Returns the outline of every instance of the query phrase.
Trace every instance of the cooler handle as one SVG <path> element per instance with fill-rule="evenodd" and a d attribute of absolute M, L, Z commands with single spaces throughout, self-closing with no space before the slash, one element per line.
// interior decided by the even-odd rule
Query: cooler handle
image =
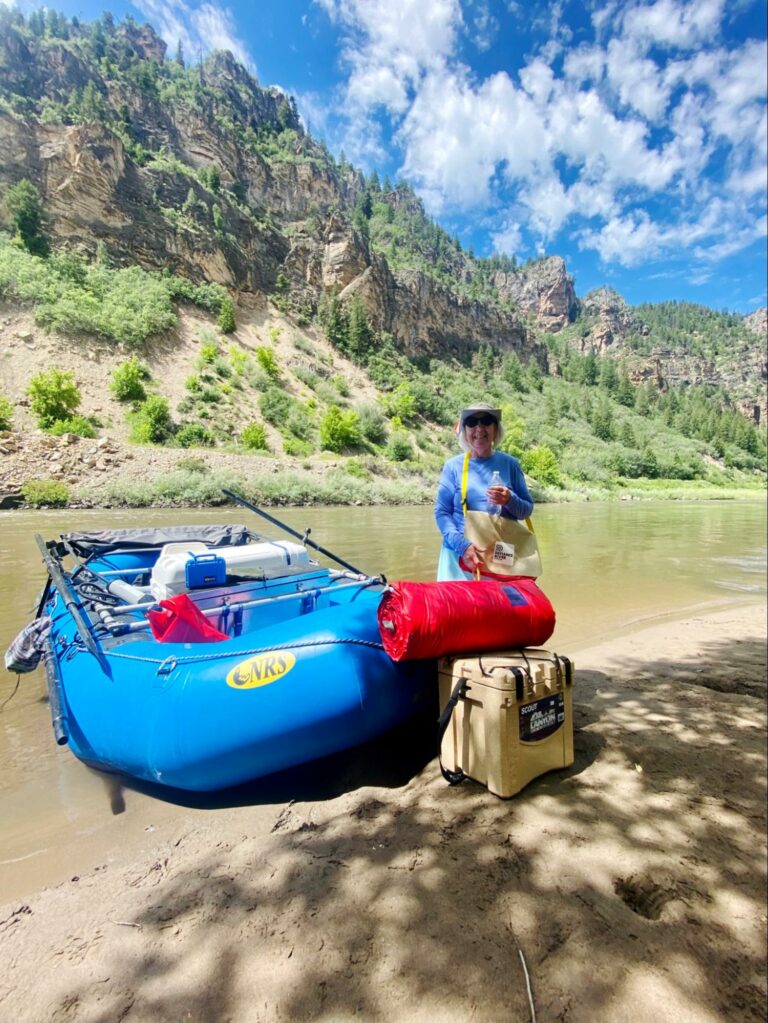
<path fill-rule="evenodd" d="M 441 758 L 441 751 L 442 741 L 451 719 L 454 710 L 459 700 L 463 698 L 465 693 L 469 687 L 467 678 L 460 678 L 456 684 L 449 700 L 439 717 L 437 742 L 438 748 L 438 759 L 442 775 L 450 785 L 458 785 L 468 776 L 461 770 L 451 771 L 444 767 Z"/>

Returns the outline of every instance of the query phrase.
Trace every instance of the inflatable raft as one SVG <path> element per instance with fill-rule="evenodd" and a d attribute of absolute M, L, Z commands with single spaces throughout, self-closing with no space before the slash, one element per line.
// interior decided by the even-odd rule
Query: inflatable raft
<path fill-rule="evenodd" d="M 200 526 L 157 530 L 126 530 L 63 534 L 58 541 L 38 542 L 49 576 L 37 618 L 56 738 L 88 765 L 181 789 L 214 791 L 348 748 L 377 736 L 428 706 L 436 691 L 435 661 L 395 663 L 383 649 L 376 618 L 384 581 L 352 571 L 327 569 L 311 559 L 305 545 L 265 540 L 242 526 Z"/>

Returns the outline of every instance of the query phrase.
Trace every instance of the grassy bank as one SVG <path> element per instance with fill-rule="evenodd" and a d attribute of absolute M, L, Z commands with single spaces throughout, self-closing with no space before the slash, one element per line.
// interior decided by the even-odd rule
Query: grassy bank
<path fill-rule="evenodd" d="M 265 506 L 350 505 L 403 505 L 430 504 L 434 499 L 437 477 L 422 475 L 393 479 L 357 476 L 341 468 L 335 468 L 322 475 L 293 469 L 248 476 L 230 470 L 200 471 L 180 469 L 149 482 L 114 482 L 73 490 L 69 505 L 92 508 L 193 507 L 214 507 L 227 503 L 222 488 L 235 490 L 253 502 Z M 531 491 L 537 504 L 621 500 L 733 500 L 756 499 L 766 494 L 764 485 L 710 483 L 706 481 L 642 480 L 621 481 L 614 487 L 583 486 L 577 489 L 563 489 L 541 485 L 531 479 Z"/>

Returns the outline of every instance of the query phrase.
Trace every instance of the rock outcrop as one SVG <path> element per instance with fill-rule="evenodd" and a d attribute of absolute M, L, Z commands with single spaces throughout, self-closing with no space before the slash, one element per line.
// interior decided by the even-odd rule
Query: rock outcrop
<path fill-rule="evenodd" d="M 523 312 L 531 315 L 539 328 L 546 332 L 557 333 L 576 318 L 578 307 L 572 277 L 567 273 L 565 261 L 558 256 L 552 256 L 533 262 L 511 272 L 496 272 L 492 277 L 502 299 L 519 307 Z"/>

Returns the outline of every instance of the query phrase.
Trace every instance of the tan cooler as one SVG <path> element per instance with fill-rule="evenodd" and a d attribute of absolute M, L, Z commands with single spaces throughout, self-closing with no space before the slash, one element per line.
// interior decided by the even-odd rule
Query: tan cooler
<path fill-rule="evenodd" d="M 543 649 L 530 649 L 442 658 L 439 662 L 440 705 L 445 709 L 440 725 L 445 728 L 440 747 L 441 767 L 446 778 L 454 784 L 465 776 L 485 784 L 491 792 L 502 797 L 512 797 L 534 778 L 551 770 L 564 768 L 574 763 L 572 698 L 573 666 L 569 659 Z M 447 708 L 452 695 L 456 704 L 446 726 Z"/>

